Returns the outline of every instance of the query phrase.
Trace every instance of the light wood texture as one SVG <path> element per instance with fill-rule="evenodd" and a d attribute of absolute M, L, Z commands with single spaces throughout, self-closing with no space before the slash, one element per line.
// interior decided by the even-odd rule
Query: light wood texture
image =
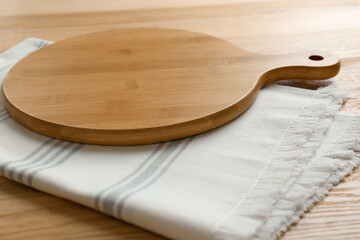
<path fill-rule="evenodd" d="M 255 99 L 260 87 L 277 80 L 294 78 L 309 79 L 325 79 L 335 76 L 340 68 L 340 61 L 335 55 L 324 51 L 306 51 L 294 54 L 272 55 L 264 55 L 247 52 L 223 40 L 207 35 L 188 31 L 159 28 L 133 28 L 128 29 L 97 32 L 79 36 L 58 42 L 32 53 L 14 66 L 7 75 L 3 84 L 4 103 L 8 111 L 18 122 L 39 133 L 59 139 L 83 143 L 110 145 L 126 145 L 154 143 L 187 137 L 213 129 L 232 120 L 248 109 Z"/>
<path fill-rule="evenodd" d="M 85 33 L 121 28 L 136 27 L 157 27 L 176 28 L 200 32 L 222 38 L 245 50 L 273 54 L 290 52 L 308 49 L 326 49 L 335 53 L 341 58 L 342 66 L 337 84 L 341 88 L 349 91 L 350 97 L 343 107 L 342 111 L 360 113 L 360 2 L 352 0 L 256 0 L 192 0 L 174 1 L 156 0 L 152 1 L 114 0 L 1 0 L 0 4 L 0 52 L 27 37 L 38 37 L 55 41 Z M 0 182 L 0 239 L 150 239 L 163 239 L 158 236 L 116 220 L 76 204 L 31 189 L 2 178 Z M 324 200 L 317 204 L 294 226 L 283 236 L 283 240 L 310 240 L 336 239 L 349 240 L 360 239 L 360 170 L 356 169 L 354 173 L 333 189 Z M 282 83 L 314 89 L 330 81 L 296 81 Z"/>

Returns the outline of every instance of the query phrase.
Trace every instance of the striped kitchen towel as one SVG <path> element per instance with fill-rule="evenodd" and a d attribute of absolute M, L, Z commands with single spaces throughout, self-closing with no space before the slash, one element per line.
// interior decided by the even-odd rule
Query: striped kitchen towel
<path fill-rule="evenodd" d="M 141 146 L 100 146 L 72 143 L 49 138 L 33 132 L 15 122 L 0 103 L 0 174 L 7 178 L 63 198 L 69 199 L 107 214 L 171 238 L 180 239 L 275 239 L 302 215 L 315 202 L 323 198 L 325 194 L 359 163 L 360 116 L 338 113 L 346 96 L 332 85 L 315 91 L 282 86 L 273 84 L 263 89 L 254 105 L 240 117 L 221 127 L 200 135 L 175 141 Z M 0 55 L 0 82 L 17 61 L 34 51 L 51 43 L 42 39 L 29 38 Z"/>

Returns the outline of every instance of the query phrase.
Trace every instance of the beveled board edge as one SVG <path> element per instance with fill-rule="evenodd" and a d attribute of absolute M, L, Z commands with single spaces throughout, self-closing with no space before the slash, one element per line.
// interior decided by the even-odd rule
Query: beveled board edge
<path fill-rule="evenodd" d="M 36 132 L 46 136 L 72 142 L 100 145 L 134 145 L 149 144 L 168 141 L 193 136 L 216 128 L 234 119 L 247 110 L 255 100 L 261 85 L 259 80 L 255 87 L 241 99 L 228 107 L 208 116 L 190 121 L 172 125 L 149 129 L 121 130 L 105 130 L 82 128 L 76 128 L 57 124 L 36 118 L 22 111 L 11 103 L 6 96 L 3 88 L 2 92 L 4 104 L 6 109 L 13 119 L 22 125 Z"/>

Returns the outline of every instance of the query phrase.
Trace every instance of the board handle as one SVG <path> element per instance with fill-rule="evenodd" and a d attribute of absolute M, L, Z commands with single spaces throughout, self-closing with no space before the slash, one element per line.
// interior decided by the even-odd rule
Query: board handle
<path fill-rule="evenodd" d="M 271 58 L 267 58 L 267 71 L 261 75 L 260 79 L 263 86 L 267 84 L 278 80 L 289 79 L 297 79 L 316 80 L 327 79 L 335 76 L 338 74 L 341 65 L 340 60 L 336 55 L 330 52 L 326 51 L 319 51 L 309 50 L 295 53 L 279 55 L 272 55 Z"/>

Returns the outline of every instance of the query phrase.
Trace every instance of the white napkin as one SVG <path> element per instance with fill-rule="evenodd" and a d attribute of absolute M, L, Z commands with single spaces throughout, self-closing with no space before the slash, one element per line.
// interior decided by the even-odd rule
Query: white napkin
<path fill-rule="evenodd" d="M 355 166 L 359 165 L 359 152 L 360 120 L 359 116 L 338 113 L 345 96 L 332 85 L 315 91 L 276 85 L 271 85 L 261 90 L 253 106 L 240 117 L 222 127 L 200 135 L 171 142 L 149 145 L 120 147 L 85 145 L 52 139 L 33 132 L 15 122 L 4 109 L 4 104 L 0 103 L 0 174 L 10 179 L 35 188 L 79 203 L 168 237 L 178 239 L 275 239 L 302 215 L 314 202 L 319 200 Z M 10 67 L 26 55 L 50 43 L 41 39 L 29 38 L 0 55 L 0 80 L 2 81 Z"/>

